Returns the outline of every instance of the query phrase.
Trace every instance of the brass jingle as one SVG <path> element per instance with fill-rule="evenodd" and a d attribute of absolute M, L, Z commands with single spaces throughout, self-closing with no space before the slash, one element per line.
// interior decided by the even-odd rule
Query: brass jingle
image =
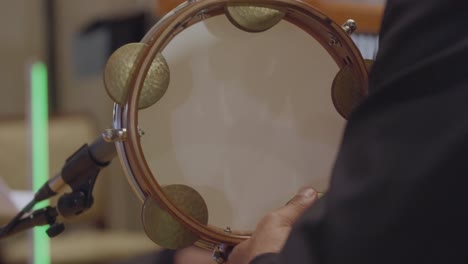
<path fill-rule="evenodd" d="M 362 93 L 362 88 L 359 83 L 360 83 L 356 78 L 349 65 L 347 65 L 339 71 L 334 80 L 332 86 L 332 96 L 333 102 L 337 111 L 347 120 L 352 111 L 362 102 L 366 95 Z M 374 60 L 364 60 L 369 73 L 372 67 Z"/>
<path fill-rule="evenodd" d="M 175 219 L 165 210 L 161 208 L 153 198 L 147 197 L 142 208 L 141 217 L 144 229 L 148 237 L 159 246 L 169 249 L 174 249 L 183 248 L 192 245 L 199 240 L 199 236 L 191 232 Z M 208 208 L 202 196 L 197 191 L 190 187 L 183 185 L 169 185 L 162 188 L 165 194 L 173 204 L 185 213 L 189 215 L 204 225 L 208 225 Z"/>
<path fill-rule="evenodd" d="M 226 15 L 232 24 L 240 29 L 245 31 L 254 33 L 263 32 L 273 27 L 281 21 L 285 17 L 285 12 L 280 10 L 264 7 L 257 6 L 235 5 L 228 5 L 226 8 Z"/>
<path fill-rule="evenodd" d="M 149 45 L 142 43 L 131 43 L 121 47 L 111 55 L 106 65 L 104 72 L 104 82 L 106 90 L 108 94 L 114 102 L 122 106 L 126 104 L 128 96 L 130 82 L 134 72 L 135 66 L 142 58 L 141 54 Z M 153 62 L 147 74 L 139 100 L 139 109 L 147 108 L 158 102 L 164 95 L 168 88 L 170 80 L 170 74 L 169 67 L 164 57 L 159 53 Z"/>

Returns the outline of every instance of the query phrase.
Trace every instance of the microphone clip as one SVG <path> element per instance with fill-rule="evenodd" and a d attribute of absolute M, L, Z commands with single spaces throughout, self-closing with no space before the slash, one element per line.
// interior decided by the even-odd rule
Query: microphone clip
<path fill-rule="evenodd" d="M 89 146 L 85 144 L 68 159 L 62 170 L 60 179 L 72 188 L 72 192 L 61 195 L 55 208 L 50 206 L 33 212 L 27 217 L 21 218 L 22 213 L 16 218 L 5 228 L 0 228 L 0 239 L 37 226 L 49 225 L 50 227 L 46 231 L 49 237 L 54 237 L 62 233 L 65 229 L 64 223 L 57 222 L 57 217 L 60 216 L 66 219 L 76 217 L 92 207 L 94 201 L 93 194 L 95 183 L 101 168 L 109 164 L 103 164 L 93 159 Z M 47 199 L 56 194 L 51 188 L 42 188 L 43 191 L 38 192 L 35 198 L 35 202 Z M 48 187 L 48 182 L 44 185 Z"/>

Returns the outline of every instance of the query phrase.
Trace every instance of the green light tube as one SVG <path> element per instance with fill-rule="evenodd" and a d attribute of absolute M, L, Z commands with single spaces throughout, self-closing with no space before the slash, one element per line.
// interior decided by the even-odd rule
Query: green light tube
<path fill-rule="evenodd" d="M 31 124 L 32 176 L 32 182 L 33 190 L 36 191 L 48 180 L 49 170 L 49 156 L 48 133 L 48 76 L 46 64 L 40 62 L 32 64 L 31 73 L 31 84 L 30 99 L 31 105 L 30 112 Z M 51 264 L 50 249 L 50 240 L 46 233 L 47 226 L 34 228 L 33 233 L 33 264 Z M 37 205 L 41 207 L 47 206 L 49 202 L 45 201 Z"/>

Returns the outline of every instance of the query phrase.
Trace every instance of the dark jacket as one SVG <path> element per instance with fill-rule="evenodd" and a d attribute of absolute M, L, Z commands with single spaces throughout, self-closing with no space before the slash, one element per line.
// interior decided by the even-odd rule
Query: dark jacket
<path fill-rule="evenodd" d="M 381 47 L 370 79 L 370 96 L 354 113 L 349 121 L 333 174 L 331 187 L 327 195 L 317 203 L 299 220 L 281 254 L 267 254 L 254 259 L 253 264 L 291 263 L 298 264 L 417 264 L 438 263 L 445 264 L 468 263 L 468 1 L 458 0 L 388 0 L 381 35 Z"/>

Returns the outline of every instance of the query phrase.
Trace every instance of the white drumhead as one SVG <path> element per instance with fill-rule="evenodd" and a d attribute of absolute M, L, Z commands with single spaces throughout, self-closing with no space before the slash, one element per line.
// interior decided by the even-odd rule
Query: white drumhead
<path fill-rule="evenodd" d="M 190 27 L 176 37 L 165 49 L 163 53 L 170 67 L 171 81 L 167 93 L 157 105 L 139 112 L 139 126 L 146 132 L 141 142 L 147 162 L 160 185 L 183 184 L 193 187 L 204 197 L 209 209 L 209 224 L 223 228 L 228 226 L 233 229 L 253 230 L 259 220 L 265 213 L 282 206 L 303 186 L 310 185 L 321 191 L 326 191 L 345 122 L 335 109 L 331 99 L 331 84 L 339 68 L 322 46 L 308 34 L 289 22 L 283 21 L 272 29 L 262 33 L 246 33 L 234 27 L 225 16 L 217 16 Z"/>

